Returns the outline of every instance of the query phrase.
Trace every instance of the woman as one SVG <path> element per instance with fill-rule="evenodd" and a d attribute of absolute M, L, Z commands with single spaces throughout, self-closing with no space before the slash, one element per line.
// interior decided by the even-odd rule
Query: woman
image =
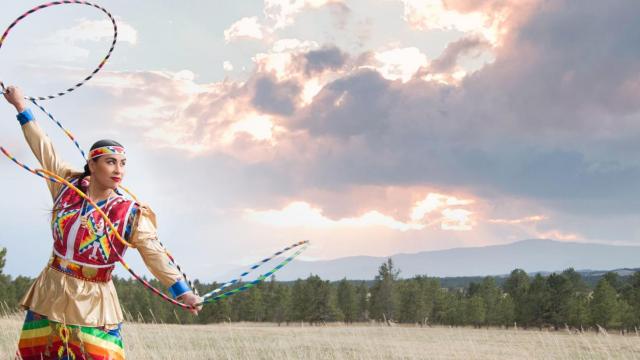
<path fill-rule="evenodd" d="M 118 259 L 116 253 L 123 255 L 126 248 L 113 234 L 111 229 L 93 207 L 67 186 L 57 183 L 47 182 L 54 202 L 52 215 L 53 251 L 48 264 L 37 278 L 22 300 L 21 305 L 27 312 L 19 343 L 19 355 L 24 359 L 125 359 L 120 331 L 123 317 L 111 275 Z M 83 172 L 76 171 L 59 159 L 49 139 L 35 121 L 31 112 L 27 107 L 20 89 L 8 86 L 4 96 L 17 109 L 17 116 L 27 142 L 43 168 L 66 179 L 79 188 L 105 212 L 121 236 L 138 250 L 151 273 L 180 301 L 193 306 L 202 301 L 188 287 L 177 269 L 171 265 L 168 257 L 157 240 L 155 215 L 151 209 L 124 197 L 117 188 L 125 174 L 126 160 L 124 146 L 112 140 L 100 140 L 93 145 Z M 196 315 L 200 308 L 191 310 Z"/>

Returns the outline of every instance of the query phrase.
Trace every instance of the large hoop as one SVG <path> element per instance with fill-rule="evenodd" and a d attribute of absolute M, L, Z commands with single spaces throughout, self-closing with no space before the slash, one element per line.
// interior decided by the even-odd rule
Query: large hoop
<path fill-rule="evenodd" d="M 1 48 L 12 29 L 26 17 L 40 10 L 57 5 L 68 4 L 78 4 L 90 6 L 98 9 L 108 16 L 112 23 L 114 32 L 112 42 L 109 51 L 96 68 L 86 77 L 81 81 L 69 88 L 53 95 L 32 97 L 33 96 L 26 96 L 24 98 L 32 101 L 37 100 L 47 100 L 62 96 L 73 91 L 81 86 L 93 77 L 96 73 L 100 71 L 110 57 L 115 47 L 117 40 L 118 31 L 116 22 L 113 16 L 104 8 L 96 4 L 90 2 L 77 0 L 69 0 L 65 1 L 56 1 L 40 5 L 29 10 L 14 20 L 6 29 L 0 39 L 0 48 Z M 2 89 L 2 93 L 4 93 L 4 89 Z"/>

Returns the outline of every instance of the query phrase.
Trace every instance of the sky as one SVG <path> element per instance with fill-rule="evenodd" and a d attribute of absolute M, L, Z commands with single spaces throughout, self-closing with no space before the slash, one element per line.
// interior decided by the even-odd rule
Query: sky
<path fill-rule="evenodd" d="M 358 255 L 380 256 L 459 247 L 497 245 L 532 238 L 640 246 L 640 112 L 640 4 L 634 1 L 520 0 L 346 0 L 139 1 L 107 0 L 99 2 L 116 16 L 120 40 L 102 72 L 77 91 L 42 104 L 71 130 L 85 149 L 101 138 L 114 138 L 127 147 L 128 167 L 124 183 L 158 214 L 160 238 L 189 274 L 207 281 L 239 265 L 247 265 L 291 243 L 306 239 L 313 244 L 301 257 L 310 261 Z M 105 15 L 94 8 L 75 4 L 48 8 L 31 15 L 14 28 L 0 50 L 0 81 L 20 86 L 28 96 L 44 96 L 66 88 L 88 75 L 108 50 L 113 32 Z M 8 249 L 6 270 L 8 274 L 34 276 L 42 269 L 52 249 L 47 217 L 52 204 L 44 182 L 6 160 L 0 162 L 0 184 L 4 190 L 0 216 L 0 245 Z M 24 141 L 11 106 L 0 105 L 0 143 L 29 165 L 36 162 Z M 66 160 L 80 169 L 85 162 L 55 125 L 38 112 L 39 121 Z M 0 24 L 7 25 L 39 1 L 3 3 Z M 145 269 L 134 250 L 126 258 L 143 274 Z"/>

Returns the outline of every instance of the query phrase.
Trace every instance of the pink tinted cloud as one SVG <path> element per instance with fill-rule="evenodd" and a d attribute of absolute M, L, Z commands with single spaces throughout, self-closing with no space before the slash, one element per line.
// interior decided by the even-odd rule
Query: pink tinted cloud
<path fill-rule="evenodd" d="M 476 200 L 464 195 L 456 195 L 430 191 L 423 187 L 391 187 L 359 186 L 337 192 L 333 191 L 311 190 L 294 199 L 282 199 L 277 202 L 283 207 L 272 209 L 246 209 L 249 218 L 261 223 L 278 227 L 289 226 L 304 226 L 329 228 L 352 227 L 356 228 L 381 226 L 400 231 L 421 230 L 432 226 L 443 230 L 470 231 L 476 224 L 476 212 L 480 209 L 474 205 Z"/>

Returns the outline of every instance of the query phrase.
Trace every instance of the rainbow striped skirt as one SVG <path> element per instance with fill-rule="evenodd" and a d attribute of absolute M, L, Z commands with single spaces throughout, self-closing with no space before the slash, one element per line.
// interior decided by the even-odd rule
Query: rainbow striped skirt
<path fill-rule="evenodd" d="M 70 325 L 65 325 L 54 321 L 50 321 L 47 317 L 31 311 L 27 311 L 18 346 L 18 359 L 30 360 L 34 359 L 94 360 L 125 359 L 122 339 L 120 333 L 120 326 L 113 330 L 106 330 L 101 328 Z"/>

